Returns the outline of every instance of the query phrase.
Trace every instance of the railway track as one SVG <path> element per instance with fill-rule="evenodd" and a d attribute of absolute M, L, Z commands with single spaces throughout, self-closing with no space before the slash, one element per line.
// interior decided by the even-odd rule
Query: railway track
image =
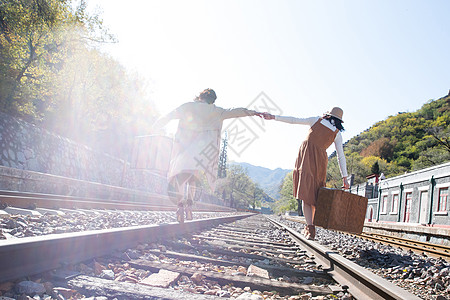
<path fill-rule="evenodd" d="M 343 232 L 346 235 L 359 237 L 367 240 L 374 241 L 386 244 L 393 246 L 397 246 L 403 249 L 410 250 L 420 254 L 424 253 L 424 254 L 450 261 L 450 247 L 448 246 L 408 239 L 397 237 L 390 235 L 386 235 L 375 233 L 370 233 L 354 234 Z M 294 217 L 286 217 L 286 219 L 292 221 L 296 222 L 303 223 L 300 218 Z"/>
<path fill-rule="evenodd" d="M 22 209 L 29 209 L 33 210 L 40 209 L 49 209 L 53 210 L 64 209 L 99 209 L 122 210 L 137 210 L 160 211 L 172 211 L 176 209 L 176 205 L 170 201 L 167 196 L 157 195 L 153 195 L 145 201 L 129 201 L 99 198 L 89 198 L 61 195 L 10 191 L 0 190 L 0 209 L 3 207 L 10 207 Z M 233 211 L 233 209 L 218 205 L 200 202 L 196 202 L 194 209 L 197 211 L 208 211 L 225 212 Z"/>
<path fill-rule="evenodd" d="M 260 215 L 241 214 L 233 216 L 190 221 L 183 224 L 176 223 L 101 230 L 0 241 L 0 282 L 44 272 L 57 284 L 82 295 L 116 297 L 120 299 L 133 298 L 164 299 L 212 299 L 216 297 L 235 297 L 244 293 L 256 293 L 269 299 L 288 297 L 299 294 L 325 297 L 322 299 L 334 299 L 338 296 L 350 295 L 357 299 L 414 299 L 418 298 L 383 279 L 358 267 L 335 253 L 303 238 L 300 234 L 284 225 Z M 89 272 L 85 269 L 97 270 L 100 263 L 103 272 Z M 129 269 L 139 270 L 130 275 Z M 92 268 L 81 267 L 91 263 Z M 173 281 L 164 279 L 173 276 Z M 100 276 L 104 272 L 110 276 Z"/>
<path fill-rule="evenodd" d="M 450 260 L 450 246 L 441 245 L 425 242 L 402 238 L 386 235 L 370 233 L 363 233 L 359 236 L 366 239 L 388 244 L 393 245 L 421 253 L 432 255 L 446 260 Z"/>

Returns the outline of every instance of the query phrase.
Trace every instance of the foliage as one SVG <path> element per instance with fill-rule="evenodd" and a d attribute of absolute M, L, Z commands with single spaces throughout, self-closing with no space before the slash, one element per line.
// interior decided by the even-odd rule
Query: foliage
<path fill-rule="evenodd" d="M 431 100 L 424 104 L 418 111 L 410 113 L 400 113 L 377 123 L 367 130 L 347 142 L 344 146 L 344 151 L 346 155 L 348 172 L 355 175 L 355 183 L 361 183 L 365 181 L 365 177 L 375 172 L 374 165 L 378 164 L 378 172 L 383 172 L 386 177 L 396 176 L 405 172 L 417 170 L 450 161 L 450 95 L 436 100 Z M 330 179 L 338 177 L 339 171 L 336 167 L 336 157 L 334 152 L 330 157 L 327 176 L 328 184 L 333 183 Z"/>
<path fill-rule="evenodd" d="M 288 211 L 297 210 L 298 208 L 297 200 L 293 196 L 293 173 L 291 170 L 285 177 L 280 187 L 280 199 L 273 204 L 272 208 L 274 212 L 278 213 L 282 213 Z"/>
<path fill-rule="evenodd" d="M 16 116 L 103 151 L 125 158 L 130 153 L 131 139 L 135 134 L 148 132 L 142 129 L 149 126 L 156 114 L 151 103 L 145 93 L 146 87 L 142 79 L 134 74 L 129 74 L 119 63 L 94 48 L 100 42 L 114 42 L 115 40 L 102 25 L 102 21 L 98 15 L 88 15 L 85 1 L 34 0 L 0 1 L 0 111 Z"/>
<path fill-rule="evenodd" d="M 227 170 L 225 178 L 218 179 L 215 192 L 217 196 L 223 199 L 226 204 L 232 207 L 247 209 L 250 205 L 253 208 L 260 207 L 266 196 L 263 190 L 258 186 L 260 185 L 254 183 L 247 174 L 247 172 L 241 165 L 230 165 Z"/>

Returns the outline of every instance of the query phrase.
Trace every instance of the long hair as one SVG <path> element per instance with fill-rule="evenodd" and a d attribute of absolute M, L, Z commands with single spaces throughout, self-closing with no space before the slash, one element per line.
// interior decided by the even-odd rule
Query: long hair
<path fill-rule="evenodd" d="M 326 115 L 325 117 L 324 115 L 324 119 L 326 119 L 340 131 L 344 131 L 345 130 L 342 124 L 342 121 L 339 119 L 335 117 L 330 115 Z"/>

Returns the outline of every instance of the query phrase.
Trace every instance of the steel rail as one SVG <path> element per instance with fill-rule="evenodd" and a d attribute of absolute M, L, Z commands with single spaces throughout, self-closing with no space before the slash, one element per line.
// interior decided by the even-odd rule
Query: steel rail
<path fill-rule="evenodd" d="M 75 208 L 84 209 L 93 209 L 97 208 L 106 209 L 137 210 L 167 211 L 176 209 L 176 205 L 170 201 L 168 196 L 159 195 L 150 198 L 147 202 L 108 199 L 98 198 L 89 198 L 50 194 L 45 194 L 22 192 L 0 191 L 0 202 L 15 207 L 28 209 L 34 207 L 53 209 L 64 208 L 71 209 Z M 211 211 L 220 212 L 233 211 L 231 208 L 199 201 L 194 203 L 194 211 Z"/>
<path fill-rule="evenodd" d="M 450 259 L 450 246 L 440 245 L 424 242 L 414 240 L 379 234 L 367 233 L 363 233 L 357 236 L 366 239 L 388 244 L 391 245 L 393 244 L 404 248 L 432 254 L 446 259 Z"/>
<path fill-rule="evenodd" d="M 450 257 L 450 246 L 442 245 L 415 240 L 377 233 L 373 233 L 365 232 L 358 234 L 350 233 L 336 230 L 332 230 L 334 231 L 364 239 L 370 240 L 391 245 L 395 245 L 405 249 L 411 250 L 417 253 L 421 252 L 430 254 L 435 257 L 442 258 L 448 260 Z M 304 222 L 300 222 L 298 218 L 286 217 L 287 220 L 304 224 Z"/>
<path fill-rule="evenodd" d="M 242 214 L 233 216 L 188 221 L 182 224 L 174 223 L 130 227 L 61 234 L 57 234 L 0 241 L 0 282 L 17 279 L 21 277 L 40 273 L 61 267 L 63 264 L 80 262 L 111 253 L 115 250 L 121 250 L 133 247 L 143 242 L 153 242 L 158 240 L 165 239 L 211 227 L 219 224 L 231 222 L 248 217 L 254 214 Z"/>
<path fill-rule="evenodd" d="M 334 252 L 324 247 L 313 241 L 309 241 L 299 233 L 285 225 L 270 218 L 267 218 L 272 222 L 284 230 L 302 247 L 315 256 L 315 260 L 318 265 L 321 265 L 323 270 L 328 274 L 337 282 L 343 286 L 348 286 L 348 290 L 353 297 L 363 300 L 370 299 L 378 299 L 383 300 L 390 299 L 419 300 L 420 298 L 414 295 L 392 283 L 387 280 L 380 277 Z"/>

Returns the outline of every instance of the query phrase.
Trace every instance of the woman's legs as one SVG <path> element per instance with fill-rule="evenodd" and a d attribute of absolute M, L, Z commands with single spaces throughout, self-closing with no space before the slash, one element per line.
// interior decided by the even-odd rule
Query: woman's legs
<path fill-rule="evenodd" d="M 177 214 L 177 218 L 178 222 L 183 223 L 184 221 L 184 214 L 186 214 L 186 220 L 192 220 L 192 208 L 194 197 L 196 190 L 198 181 L 194 173 L 180 173 L 173 178 L 170 183 L 174 192 L 172 194 L 175 199 L 178 207 Z"/>
<path fill-rule="evenodd" d="M 304 215 L 306 224 L 304 234 L 307 238 L 313 240 L 315 237 L 315 225 L 314 227 L 313 222 L 315 211 L 315 206 L 307 204 L 303 201 L 302 202 L 303 213 Z"/>
<path fill-rule="evenodd" d="M 315 206 L 310 205 L 305 203 L 306 202 L 302 201 L 302 206 L 303 212 L 305 219 L 307 225 L 313 225 L 313 221 L 315 212 Z"/>
<path fill-rule="evenodd" d="M 178 223 L 184 223 L 185 208 L 184 208 L 186 184 L 191 174 L 185 173 L 181 173 L 172 178 L 169 184 L 172 191 L 168 193 L 170 198 L 171 197 L 173 202 L 177 203 L 177 210 L 176 215 Z"/>
<path fill-rule="evenodd" d="M 191 220 L 193 219 L 192 210 L 193 202 L 195 198 L 195 194 L 197 193 L 198 183 L 197 185 L 198 181 L 197 179 L 193 174 L 189 179 L 186 184 L 186 206 L 185 210 L 186 214 L 186 218 L 187 220 Z"/>

